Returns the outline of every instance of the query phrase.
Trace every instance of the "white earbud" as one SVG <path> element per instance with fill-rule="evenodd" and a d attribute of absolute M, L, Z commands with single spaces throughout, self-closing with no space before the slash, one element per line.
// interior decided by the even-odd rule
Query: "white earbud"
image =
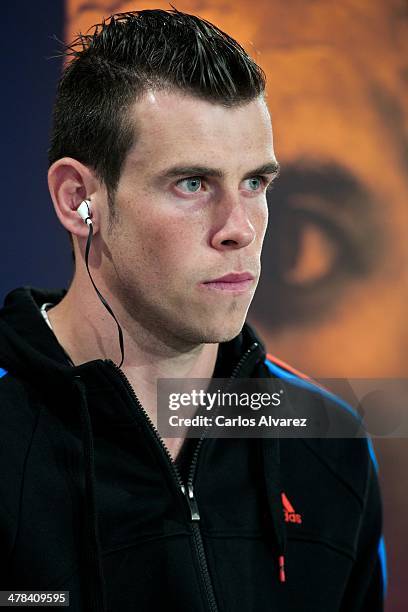
<path fill-rule="evenodd" d="M 77 210 L 77 212 L 83 221 L 88 225 L 92 224 L 91 215 L 91 209 L 90 204 L 91 204 L 90 200 L 83 200 Z"/>

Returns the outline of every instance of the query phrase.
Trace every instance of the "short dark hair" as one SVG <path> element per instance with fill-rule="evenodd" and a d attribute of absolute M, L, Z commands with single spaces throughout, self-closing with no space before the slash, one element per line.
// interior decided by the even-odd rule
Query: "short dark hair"
<path fill-rule="evenodd" d="M 206 20 L 180 12 L 172 6 L 172 10 L 145 10 L 116 14 L 96 25 L 86 34 L 81 34 L 62 50 L 67 62 L 59 83 L 54 110 L 49 155 L 49 165 L 66 156 L 72 157 L 94 169 L 97 176 L 107 187 L 110 205 L 119 180 L 123 162 L 136 136 L 127 116 L 129 107 L 150 89 L 180 90 L 205 100 L 227 106 L 234 106 L 248 102 L 264 94 L 265 86 L 265 73 L 235 40 Z"/>

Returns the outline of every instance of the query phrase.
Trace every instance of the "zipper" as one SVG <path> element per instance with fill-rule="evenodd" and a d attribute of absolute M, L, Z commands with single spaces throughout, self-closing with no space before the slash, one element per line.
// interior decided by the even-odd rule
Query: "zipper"
<path fill-rule="evenodd" d="M 208 568 L 203 541 L 199 525 L 200 517 L 198 506 L 194 491 L 194 483 L 200 450 L 208 428 L 205 428 L 195 448 L 189 471 L 187 486 L 184 485 L 180 472 L 167 447 L 154 424 L 149 415 L 142 405 L 128 379 L 122 370 L 111 360 L 104 360 L 107 364 L 114 368 L 122 380 L 135 403 L 144 416 L 152 432 L 157 443 L 166 456 L 170 465 L 173 475 L 183 496 L 187 501 L 190 513 L 192 531 L 197 553 L 202 578 L 206 594 L 208 606 L 211 612 L 218 612 L 218 608 L 211 579 Z M 228 383 L 225 389 L 228 390 L 237 376 L 239 371 L 252 352 L 258 347 L 258 342 L 254 342 L 247 350 L 236 365 L 231 375 Z"/>
<path fill-rule="evenodd" d="M 190 467 L 188 479 L 188 485 L 192 486 L 194 481 L 198 459 L 199 452 L 204 439 L 205 439 L 208 428 L 205 428 L 196 446 Z M 241 358 L 235 367 L 229 379 L 229 381 L 225 388 L 225 393 L 229 390 L 233 382 L 236 378 L 240 369 L 241 369 L 245 362 L 249 357 L 252 352 L 258 347 L 258 342 L 254 342 L 247 350 Z"/>

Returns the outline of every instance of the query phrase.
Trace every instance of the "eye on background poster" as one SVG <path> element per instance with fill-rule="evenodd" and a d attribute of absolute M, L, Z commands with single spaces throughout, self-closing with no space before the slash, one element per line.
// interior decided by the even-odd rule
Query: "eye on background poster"
<path fill-rule="evenodd" d="M 176 9 L 200 15 L 235 37 L 263 68 L 267 76 L 267 99 L 273 122 L 276 154 L 282 166 L 282 175 L 269 195 L 270 224 L 264 248 L 262 278 L 249 316 L 272 353 L 312 377 L 393 378 L 408 376 L 408 341 L 406 306 L 408 299 L 408 129 L 407 96 L 408 64 L 408 3 L 404 0 L 374 1 L 346 0 L 339 2 L 292 0 L 250 0 L 200 1 L 186 0 L 175 3 Z M 19 285 L 66 286 L 71 275 L 70 248 L 65 232 L 58 226 L 46 188 L 46 154 L 50 113 L 61 61 L 49 58 L 59 48 L 52 35 L 69 40 L 112 13 L 149 8 L 171 8 L 166 2 L 67 1 L 20 3 L 6 14 L 5 94 L 2 101 L 4 144 L 2 155 L 5 180 L 1 234 L 2 249 L 0 295 Z M 387 612 L 403 612 L 408 598 L 406 582 L 408 527 L 408 440 L 395 438 L 375 438 L 374 443 L 380 467 L 389 575 Z"/>

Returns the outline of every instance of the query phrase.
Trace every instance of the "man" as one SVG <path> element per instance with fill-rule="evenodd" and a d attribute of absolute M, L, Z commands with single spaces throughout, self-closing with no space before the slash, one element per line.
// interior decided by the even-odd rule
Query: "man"
<path fill-rule="evenodd" d="M 155 10 L 116 15 L 68 48 L 72 56 L 59 85 L 50 152 L 49 188 L 58 218 L 72 236 L 76 270 L 69 291 L 54 292 L 23 288 L 9 294 L 0 318 L 0 354 L 1 500 L 0 511 L 1 589 L 69 592 L 72 611 L 185 610 L 311 610 L 382 610 L 383 588 L 380 558 L 381 510 L 376 476 L 366 440 L 236 439 L 162 439 L 157 431 L 156 385 L 159 378 L 286 378 L 295 390 L 300 379 L 266 358 L 264 348 L 245 319 L 259 276 L 261 247 L 267 224 L 266 188 L 278 174 L 270 121 L 264 97 L 264 74 L 235 41 L 204 20 L 178 12 Z M 311 404 L 319 404 L 319 389 L 309 386 Z M 113 317 L 121 331 L 118 345 Z"/>

